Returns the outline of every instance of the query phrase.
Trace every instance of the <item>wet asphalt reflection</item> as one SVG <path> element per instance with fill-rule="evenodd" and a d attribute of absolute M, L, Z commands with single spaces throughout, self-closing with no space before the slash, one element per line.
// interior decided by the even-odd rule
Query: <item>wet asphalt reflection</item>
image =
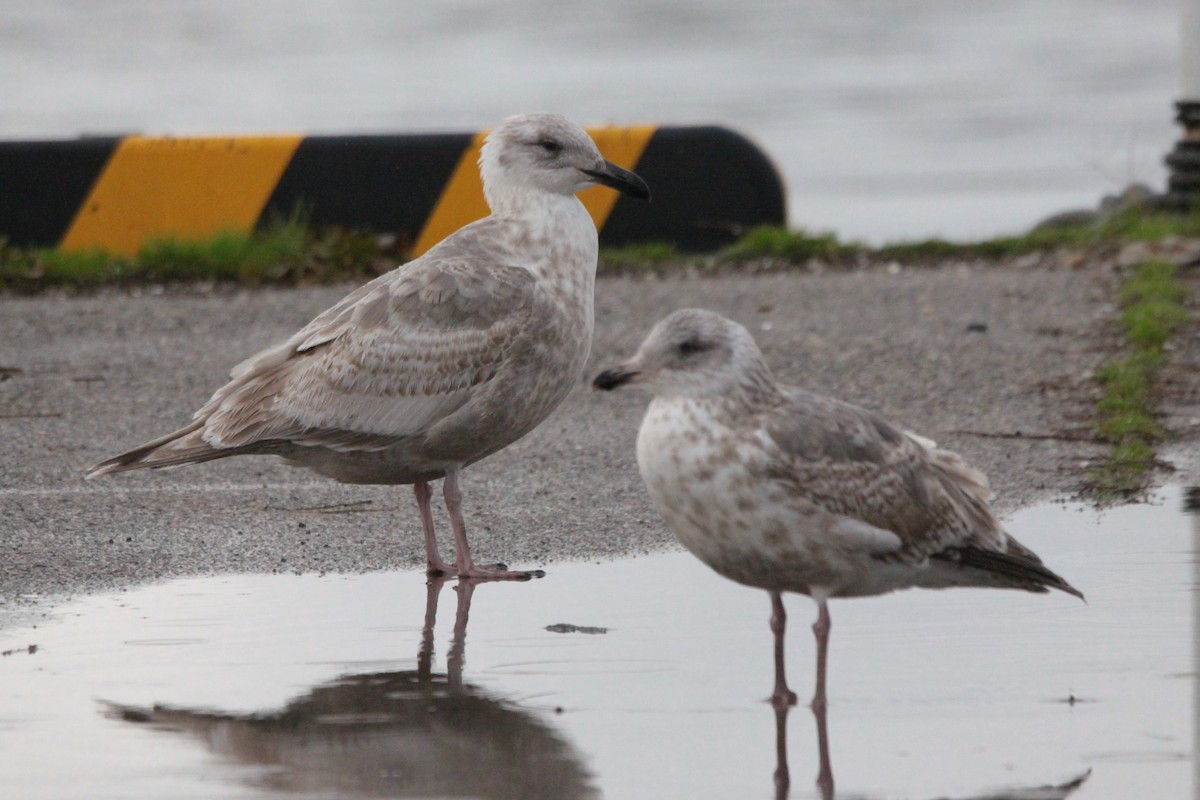
<path fill-rule="evenodd" d="M 684 553 L 597 564 L 550 564 L 546 578 L 526 584 L 459 584 L 414 572 L 319 576 L 227 576 L 184 580 L 86 599 L 57 609 L 51 623 L 6 632 L 0 642 L 0 795 L 31 798 L 640 797 L 1187 797 L 1196 783 L 1197 559 L 1198 518 L 1184 513 L 1185 493 L 1169 490 L 1153 503 L 1100 513 L 1069 506 L 1045 506 L 1016 514 L 1009 527 L 1088 595 L 1088 606 L 1064 596 L 978 590 L 903 593 L 879 599 L 835 601 L 827 713 L 771 709 L 772 662 L 768 595 L 723 581 Z M 789 596 L 788 675 L 802 696 L 812 680 L 811 601 Z"/>

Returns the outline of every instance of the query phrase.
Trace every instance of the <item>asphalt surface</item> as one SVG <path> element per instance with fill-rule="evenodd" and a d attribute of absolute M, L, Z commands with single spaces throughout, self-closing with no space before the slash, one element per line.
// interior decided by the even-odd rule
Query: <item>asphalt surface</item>
<path fill-rule="evenodd" d="M 0 395 L 0 621 L 31 602 L 185 575 L 236 572 L 310 571 L 337 572 L 419 567 L 423 562 L 419 520 L 409 487 L 342 486 L 264 457 L 243 457 L 172 470 L 136 472 L 84 482 L 87 465 L 184 424 L 243 357 L 286 337 L 353 287 L 142 291 L 0 299 Z M 1039 499 L 1069 497 L 1077 491 L 1089 460 L 1104 450 L 1077 435 L 1086 430 L 1094 389 L 1091 372 L 1106 354 L 1114 281 L 1100 268 L 1058 269 L 970 268 L 960 265 L 941 268 L 739 276 L 601 279 L 597 287 L 596 339 L 587 376 L 632 353 L 651 324 L 674 308 L 699 306 L 725 313 L 749 326 L 781 379 L 865 405 L 961 453 L 991 476 L 1002 512 Z M 550 419 L 523 440 L 465 472 L 463 485 L 469 533 L 477 559 L 552 570 L 556 560 L 612 559 L 676 546 L 644 495 L 634 456 L 634 438 L 647 397 L 638 390 L 593 393 L 585 380 Z M 445 514 L 438 508 L 438 531 L 449 532 Z"/>

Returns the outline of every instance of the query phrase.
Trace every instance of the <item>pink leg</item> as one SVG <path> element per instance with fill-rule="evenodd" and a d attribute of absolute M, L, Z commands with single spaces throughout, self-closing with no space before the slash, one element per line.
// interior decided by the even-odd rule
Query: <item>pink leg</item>
<path fill-rule="evenodd" d="M 824 712 L 827 706 L 826 695 L 826 670 L 829 634 L 831 629 L 831 620 L 825 600 L 821 598 L 818 602 L 819 612 L 817 621 L 813 624 L 813 631 L 816 638 L 817 648 L 816 690 L 811 705 L 812 709 L 817 712 Z"/>
<path fill-rule="evenodd" d="M 413 486 L 423 525 L 427 558 L 427 573 L 431 575 L 450 575 L 454 574 L 454 568 L 442 560 L 439 553 L 435 533 L 431 507 L 432 490 L 427 482 L 416 482 Z"/>
<path fill-rule="evenodd" d="M 776 769 L 773 776 L 777 800 L 786 800 L 790 792 L 790 773 L 788 764 L 787 745 L 787 719 L 791 707 L 787 705 L 776 705 L 774 709 L 776 724 Z"/>
<path fill-rule="evenodd" d="M 817 730 L 819 757 L 819 771 L 816 784 L 820 790 L 822 800 L 834 800 L 834 778 L 831 764 L 827 725 L 826 708 L 822 708 L 813 710 L 817 725 Z"/>
<path fill-rule="evenodd" d="M 545 573 L 540 570 L 530 571 L 509 571 L 503 564 L 493 567 L 476 566 L 473 561 L 466 535 L 461 504 L 462 497 L 458 485 L 458 469 L 451 468 L 447 470 L 443 485 L 443 494 L 453 533 L 457 552 L 456 559 L 456 568 L 459 578 L 494 580 L 529 580 L 535 577 L 543 577 Z"/>
<path fill-rule="evenodd" d="M 458 594 L 458 601 L 451 645 L 447 658 L 448 681 L 450 689 L 456 691 L 462 691 L 462 675 L 465 664 L 465 642 L 471 602 L 476 581 L 472 580 L 460 580 L 454 589 Z"/>
<path fill-rule="evenodd" d="M 774 638 L 775 686 L 771 699 L 772 704 L 777 708 L 785 708 L 796 704 L 798 696 L 787 687 L 785 675 L 784 635 L 786 627 L 786 613 L 783 603 L 781 593 L 777 591 L 770 591 L 772 610 L 770 625 Z"/>
<path fill-rule="evenodd" d="M 432 676 L 432 664 L 434 653 L 434 632 L 439 594 L 447 579 L 445 576 L 432 576 L 427 582 L 427 593 L 425 615 L 422 631 L 422 638 L 417 660 L 418 668 L 418 676 L 421 681 L 429 681 Z"/>

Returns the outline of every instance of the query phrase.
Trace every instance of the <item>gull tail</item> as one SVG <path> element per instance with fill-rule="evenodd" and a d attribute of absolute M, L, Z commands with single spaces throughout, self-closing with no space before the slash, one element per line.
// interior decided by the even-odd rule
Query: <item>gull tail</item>
<path fill-rule="evenodd" d="M 204 441 L 201 434 L 204 422 L 198 420 L 185 427 L 110 458 L 91 467 L 85 476 L 88 480 L 108 474 L 146 468 L 156 469 L 204 462 L 245 452 L 246 448 L 217 448 Z"/>
<path fill-rule="evenodd" d="M 1073 595 L 1086 602 L 1084 595 L 1063 578 L 1045 566 L 1037 555 L 1009 536 L 1007 553 L 970 546 L 952 548 L 937 554 L 935 558 L 953 562 L 962 566 L 980 570 L 1002 581 L 1004 586 L 1039 593 L 1054 589 Z"/>

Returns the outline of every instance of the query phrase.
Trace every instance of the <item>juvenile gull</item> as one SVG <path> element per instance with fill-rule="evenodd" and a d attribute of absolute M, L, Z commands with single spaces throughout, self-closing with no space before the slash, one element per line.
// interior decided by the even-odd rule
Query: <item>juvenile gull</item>
<path fill-rule="evenodd" d="M 485 196 L 492 214 L 453 233 L 421 257 L 367 283 L 318 316 L 292 337 L 241 362 L 188 426 L 95 465 L 87 477 L 134 469 L 169 467 L 238 455 L 270 454 L 348 484 L 413 484 L 423 526 L 429 572 L 471 578 L 529 578 L 531 573 L 475 565 L 468 546 L 461 508 L 460 470 L 524 436 L 546 418 L 579 379 L 590 351 L 593 329 L 593 290 L 598 248 L 596 227 L 575 193 L 598 183 L 646 200 L 650 190 L 638 176 L 604 160 L 586 132 L 560 115 L 528 114 L 510 118 L 486 138 L 479 161 Z M 430 482 L 443 477 L 443 493 L 457 550 L 454 566 L 440 559 L 433 525 Z"/>
<path fill-rule="evenodd" d="M 830 622 L 828 598 L 880 595 L 902 588 L 991 587 L 1043 592 L 1051 588 L 1083 596 L 1001 528 L 988 503 L 992 495 L 987 478 L 957 456 L 854 405 L 777 383 L 747 329 L 712 312 L 690 309 L 672 313 L 654 327 L 632 359 L 595 377 L 594 387 L 609 390 L 628 383 L 646 383 L 655 394 L 641 425 L 636 458 L 654 504 L 685 547 L 720 574 L 744 584 L 765 589 L 771 596 L 776 678 L 772 700 L 778 707 L 794 704 L 796 695 L 787 688 L 783 666 L 784 590 L 809 595 L 817 602 L 817 683 L 813 709 L 825 708 L 825 669 Z"/>

